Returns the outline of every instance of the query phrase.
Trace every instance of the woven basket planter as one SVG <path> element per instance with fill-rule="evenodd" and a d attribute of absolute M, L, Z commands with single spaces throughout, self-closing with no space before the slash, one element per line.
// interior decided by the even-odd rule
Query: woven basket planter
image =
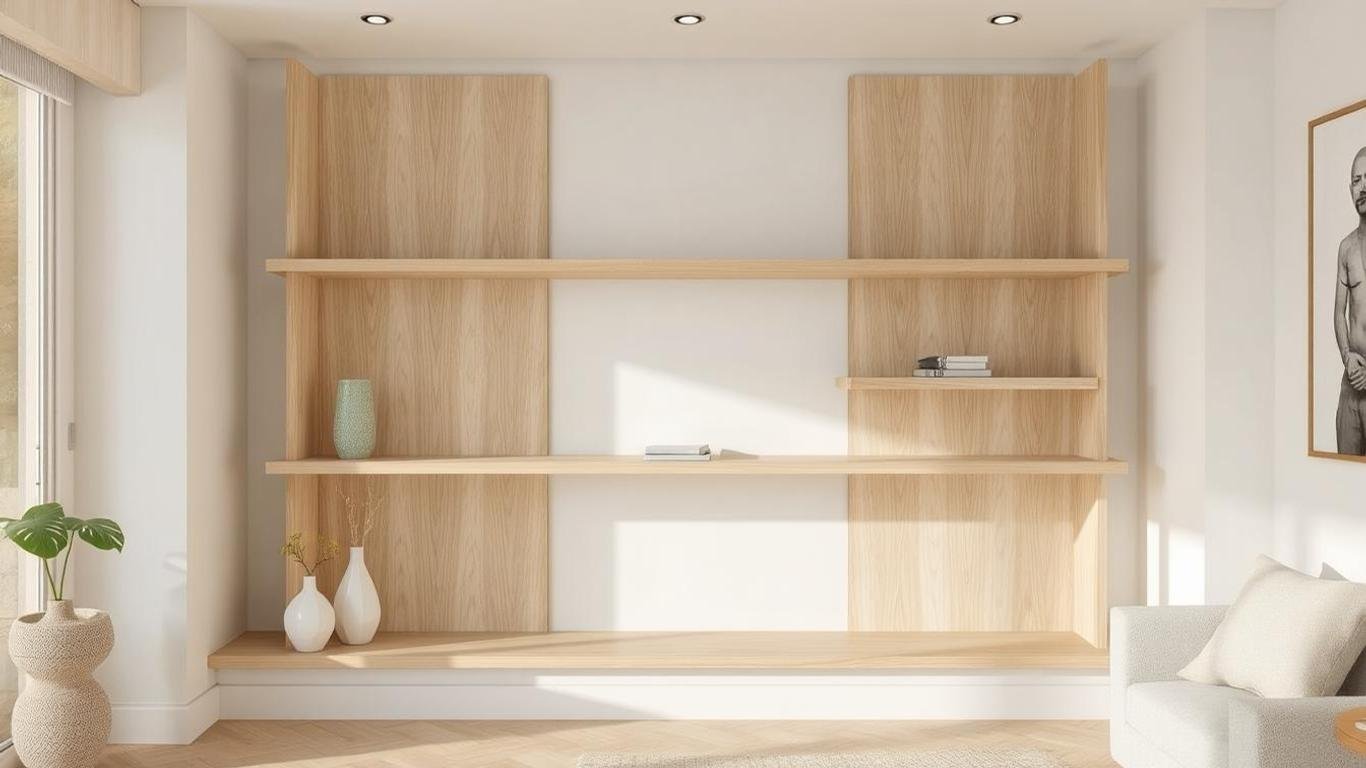
<path fill-rule="evenodd" d="M 89 768 L 97 762 L 111 729 L 111 709 L 107 695 L 91 674 L 110 652 L 114 641 L 112 622 L 106 612 L 73 608 L 71 601 L 49 601 L 46 613 L 24 615 L 13 622 L 10 637 L 10 655 L 19 670 L 29 675 L 29 682 L 16 700 L 13 713 L 13 733 L 15 749 L 26 768 Z"/>

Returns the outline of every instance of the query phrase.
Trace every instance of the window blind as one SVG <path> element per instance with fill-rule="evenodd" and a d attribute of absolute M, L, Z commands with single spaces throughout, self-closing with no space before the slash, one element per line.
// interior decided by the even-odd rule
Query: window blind
<path fill-rule="evenodd" d="M 0 36 L 0 76 L 51 97 L 68 105 L 74 103 L 75 79 L 70 72 L 8 38 Z"/>

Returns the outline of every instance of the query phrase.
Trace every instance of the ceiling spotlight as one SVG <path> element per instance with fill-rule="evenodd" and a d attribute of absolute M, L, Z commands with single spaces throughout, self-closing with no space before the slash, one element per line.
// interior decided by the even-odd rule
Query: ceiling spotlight
<path fill-rule="evenodd" d="M 705 19 L 703 15 L 692 13 L 678 15 L 674 17 L 674 21 L 678 24 L 686 26 L 696 25 L 702 23 Z"/>
<path fill-rule="evenodd" d="M 370 25 L 381 26 L 391 23 L 391 17 L 382 14 L 372 13 L 368 13 L 359 17 L 363 22 Z"/>
<path fill-rule="evenodd" d="M 1005 26 L 1012 25 L 1022 20 L 1022 18 L 1019 14 L 1011 13 L 1004 13 L 991 16 L 989 19 L 990 24 L 998 26 Z"/>

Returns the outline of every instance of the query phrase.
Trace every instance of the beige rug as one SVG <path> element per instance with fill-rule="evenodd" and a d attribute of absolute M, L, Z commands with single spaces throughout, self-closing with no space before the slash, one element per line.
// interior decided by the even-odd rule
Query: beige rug
<path fill-rule="evenodd" d="M 911 753 L 855 753 L 815 755 L 769 756 L 679 756 L 612 754 L 584 754 L 578 760 L 578 768 L 1066 768 L 1057 759 L 1041 751 L 1029 749 L 962 749 Z"/>

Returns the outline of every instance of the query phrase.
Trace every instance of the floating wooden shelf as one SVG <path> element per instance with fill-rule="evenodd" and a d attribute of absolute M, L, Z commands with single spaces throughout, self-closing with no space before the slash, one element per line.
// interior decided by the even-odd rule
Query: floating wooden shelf
<path fill-rule="evenodd" d="M 1076 475 L 1121 474 L 1127 470 L 1125 462 L 1113 459 L 1093 460 L 1075 456 L 755 456 L 718 457 L 710 461 L 647 461 L 635 456 L 591 455 L 483 457 L 469 458 L 377 458 L 358 460 L 319 458 L 267 462 L 266 472 L 272 475 L 688 475 L 705 476 L 728 475 L 962 475 L 989 474 L 1036 475 Z"/>
<path fill-rule="evenodd" d="M 287 258 L 267 260 L 267 270 L 279 275 L 295 274 L 331 278 L 482 279 L 847 279 L 872 278 L 1070 278 L 1088 275 L 1117 275 L 1128 271 L 1128 260 L 1104 258 L 1050 259 L 823 259 L 815 260 L 769 259 L 361 259 Z"/>
<path fill-rule="evenodd" d="M 648 632 L 462 633 L 380 633 L 369 646 L 342 646 L 334 641 L 320 653 L 297 653 L 287 649 L 281 632 L 247 632 L 209 657 L 210 668 L 231 670 L 342 669 L 712 669 L 1025 669 L 1030 668 L 1103 670 L 1108 666 L 1108 654 L 1069 632 Z"/>
<path fill-rule="evenodd" d="M 839 377 L 836 385 L 841 389 L 851 391 L 872 391 L 927 390 L 931 391 L 954 390 L 1022 391 L 1094 391 L 1099 389 L 1099 379 L 1095 377 L 998 377 L 978 378 L 928 377 Z"/>

